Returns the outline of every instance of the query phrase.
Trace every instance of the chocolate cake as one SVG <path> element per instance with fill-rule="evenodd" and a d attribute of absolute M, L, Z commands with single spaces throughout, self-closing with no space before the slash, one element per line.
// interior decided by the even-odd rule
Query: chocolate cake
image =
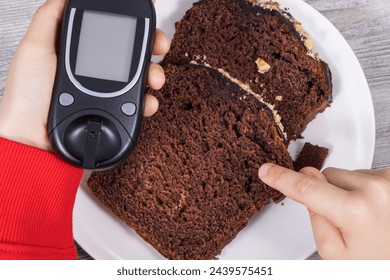
<path fill-rule="evenodd" d="M 297 159 L 295 160 L 294 164 L 294 168 L 297 172 L 298 171 L 305 167 L 313 167 L 319 170 L 321 170 L 327 157 L 329 153 L 329 149 L 308 143 L 305 143 L 305 144 L 300 153 Z"/>
<path fill-rule="evenodd" d="M 293 167 L 284 139 L 274 122 L 272 112 L 258 100 L 214 70 L 189 64 L 185 66 L 168 65 L 165 69 L 167 81 L 163 89 L 154 93 L 160 102 L 160 108 L 154 117 L 145 120 L 139 143 L 131 156 L 117 168 L 102 172 L 94 172 L 87 183 L 96 196 L 121 219 L 137 232 L 143 239 L 153 245 L 161 254 L 170 259 L 214 259 L 248 222 L 251 217 L 272 200 L 278 200 L 283 196 L 279 192 L 268 187 L 260 181 L 257 174 L 261 163 L 273 162 L 289 168 Z"/>
<path fill-rule="evenodd" d="M 162 64 L 175 64 L 196 63 L 218 69 L 234 80 L 244 88 L 258 94 L 274 111 L 276 121 L 281 123 L 289 141 L 299 138 L 309 122 L 315 118 L 316 114 L 323 111 L 330 104 L 332 87 L 330 72 L 327 65 L 318 58 L 317 54 L 312 51 L 314 41 L 303 30 L 301 24 L 275 2 L 260 0 L 204 0 L 196 3 L 176 25 L 176 32 L 172 41 L 171 50 L 165 58 Z"/>
<path fill-rule="evenodd" d="M 171 50 L 161 63 L 166 70 L 166 84 L 160 91 L 150 92 L 159 99 L 160 109 L 153 118 L 145 119 L 138 145 L 132 155 L 122 164 L 111 170 L 93 173 L 88 182 L 90 188 L 100 201 L 168 259 L 214 259 L 259 210 L 272 201 L 279 202 L 283 195 L 262 183 L 258 177 L 258 169 L 263 163 L 271 162 L 293 169 L 293 164 L 287 150 L 288 142 L 299 137 L 309 122 L 329 105 L 331 98 L 331 77 L 328 67 L 312 50 L 313 42 L 303 30 L 299 22 L 295 20 L 275 2 L 255 0 L 203 0 L 195 4 L 178 23 Z M 304 153 L 297 164 L 306 164 Z"/>

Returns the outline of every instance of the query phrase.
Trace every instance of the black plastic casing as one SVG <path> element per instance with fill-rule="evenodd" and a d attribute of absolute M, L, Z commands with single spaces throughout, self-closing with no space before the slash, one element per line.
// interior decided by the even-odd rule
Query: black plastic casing
<path fill-rule="evenodd" d="M 73 165 L 87 169 L 106 169 L 114 166 L 130 155 L 137 141 L 143 118 L 147 76 L 152 50 L 156 25 L 154 5 L 151 0 L 68 0 L 64 10 L 59 49 L 57 70 L 48 123 L 49 138 L 54 149 L 64 160 Z M 125 83 L 78 76 L 74 72 L 77 47 L 80 33 L 83 10 L 125 15 L 137 18 L 137 29 L 129 82 Z M 67 92 L 75 98 L 71 105 L 67 106 L 60 105 L 60 95 Z M 136 110 L 134 115 L 130 116 L 123 113 L 122 106 L 128 103 L 135 104 Z M 80 89 L 80 85 L 93 92 L 97 92 L 99 96 L 88 94 Z M 73 12 L 73 25 L 72 32 L 68 32 L 70 19 Z M 123 91 L 132 80 L 135 84 L 129 90 Z M 76 80 L 79 86 L 69 77 L 69 68 Z M 146 19 L 148 19 L 149 28 L 147 34 L 145 33 Z M 142 48 L 145 42 L 144 57 L 140 57 Z M 135 73 L 141 71 L 138 79 L 134 80 Z M 67 43 L 70 48 L 67 56 Z M 121 94 L 111 94 L 121 92 Z"/>

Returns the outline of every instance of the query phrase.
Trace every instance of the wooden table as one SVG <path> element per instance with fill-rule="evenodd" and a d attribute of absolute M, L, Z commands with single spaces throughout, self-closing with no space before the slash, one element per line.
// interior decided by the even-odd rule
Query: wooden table
<path fill-rule="evenodd" d="M 376 117 L 376 147 L 373 168 L 378 168 L 390 166 L 390 1 L 386 0 L 304 0 L 324 14 L 339 30 L 347 40 L 356 54 L 363 68 L 371 90 Z M 0 0 L 0 95 L 4 91 L 5 81 L 9 65 L 16 47 L 25 31 L 34 11 L 44 1 L 40 0 L 16 0 L 12 1 Z M 91 257 L 78 246 L 79 259 L 91 259 Z M 319 259 L 318 255 L 314 254 L 310 259 Z"/>

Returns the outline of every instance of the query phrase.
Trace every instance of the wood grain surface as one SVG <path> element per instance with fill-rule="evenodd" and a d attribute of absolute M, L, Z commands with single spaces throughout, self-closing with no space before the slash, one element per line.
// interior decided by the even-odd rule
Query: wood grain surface
<path fill-rule="evenodd" d="M 390 0 L 304 0 L 324 15 L 334 24 L 347 40 L 356 54 L 362 66 L 371 90 L 376 118 L 376 145 L 373 168 L 390 167 Z M 4 90 L 8 69 L 14 52 L 29 23 L 34 12 L 39 5 L 44 2 L 40 0 L 0 0 L 0 97 Z M 79 259 L 92 259 L 89 255 L 78 246 Z M 316 253 L 309 259 L 320 259 Z M 168 2 L 170 0 L 158 0 Z"/>

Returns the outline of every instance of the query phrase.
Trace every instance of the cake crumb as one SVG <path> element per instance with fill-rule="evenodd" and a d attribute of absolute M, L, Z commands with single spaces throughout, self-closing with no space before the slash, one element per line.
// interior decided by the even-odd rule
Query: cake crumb
<path fill-rule="evenodd" d="M 250 0 L 250 3 L 251 1 L 253 6 L 257 5 L 265 9 L 274 10 L 280 10 L 281 8 L 279 3 L 275 1 L 271 0 Z"/>
<path fill-rule="evenodd" d="M 310 166 L 315 168 L 319 170 L 321 170 L 323 166 L 325 161 L 329 154 L 329 149 L 308 143 L 305 143 L 305 144 L 294 163 L 294 168 L 297 172 L 298 171 L 305 167 Z"/>
<path fill-rule="evenodd" d="M 186 52 L 185 55 L 187 58 L 189 56 L 188 52 Z"/>
<path fill-rule="evenodd" d="M 279 114 L 276 114 L 274 117 L 274 119 L 276 123 L 280 123 L 282 118 L 281 117 Z"/>
<path fill-rule="evenodd" d="M 259 57 L 256 61 L 256 63 L 258 68 L 258 72 L 262 74 L 264 74 L 268 72 L 270 70 L 271 66 L 264 60 L 260 58 Z"/>
<path fill-rule="evenodd" d="M 308 50 L 311 50 L 309 51 L 313 50 L 314 46 L 314 41 L 310 36 L 309 34 L 305 32 L 304 34 L 305 38 L 304 44 Z"/>
<path fill-rule="evenodd" d="M 277 101 L 282 101 L 283 100 L 283 96 L 276 96 L 275 99 Z"/>
<path fill-rule="evenodd" d="M 297 21 L 297 22 L 294 23 L 294 27 L 297 32 L 301 34 L 304 32 L 302 25 L 302 23 L 301 23 Z"/>

